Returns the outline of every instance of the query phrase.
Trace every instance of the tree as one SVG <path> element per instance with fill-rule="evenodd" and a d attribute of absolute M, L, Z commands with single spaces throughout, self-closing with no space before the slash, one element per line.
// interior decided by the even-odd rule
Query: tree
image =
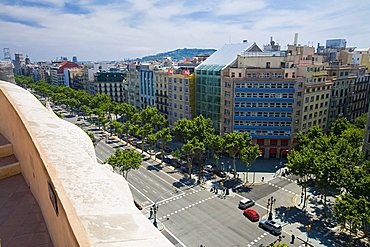
<path fill-rule="evenodd" d="M 80 113 L 81 111 L 84 117 L 90 113 L 91 111 L 91 109 L 86 105 L 82 105 L 79 109 Z"/>
<path fill-rule="evenodd" d="M 351 125 L 346 118 L 341 117 L 343 118 L 338 118 L 333 124 L 331 129 L 334 135 L 339 136 L 346 130 L 351 127 Z"/>
<path fill-rule="evenodd" d="M 186 155 L 188 163 L 189 172 L 189 176 L 191 180 L 191 175 L 193 163 L 194 158 L 196 157 L 200 158 L 202 154 L 203 154 L 205 150 L 204 143 L 201 142 L 195 137 L 182 146 L 182 150 Z"/>
<path fill-rule="evenodd" d="M 110 126 L 112 131 L 111 130 L 111 134 L 113 134 L 113 132 L 117 134 L 120 132 L 121 134 L 122 130 L 122 123 L 121 123 L 117 121 L 113 121 Z"/>
<path fill-rule="evenodd" d="M 161 150 L 162 156 L 162 160 L 164 157 L 164 149 L 167 145 L 167 143 L 172 141 L 172 137 L 170 131 L 171 130 L 167 127 L 160 130 L 156 133 L 157 139 L 158 140 L 160 141 Z"/>
<path fill-rule="evenodd" d="M 299 151 L 295 150 L 294 149 L 288 157 L 288 162 L 286 165 L 290 170 L 293 174 L 300 176 L 301 178 L 298 182 L 298 184 L 302 186 L 303 205 L 303 209 L 305 207 L 306 203 L 307 188 L 309 180 L 314 172 L 313 173 L 313 168 L 312 163 L 314 165 L 316 152 L 315 152 L 311 149 L 309 147 L 305 147 Z"/>
<path fill-rule="evenodd" d="M 219 164 L 218 163 L 221 155 L 224 150 L 224 146 L 225 140 L 220 135 L 212 134 L 208 136 L 207 141 L 207 145 L 209 149 L 213 154 L 214 159 L 216 160 L 216 163 L 217 169 Z"/>
<path fill-rule="evenodd" d="M 148 135 L 148 141 L 151 148 L 152 149 L 154 150 L 154 146 L 158 139 L 157 138 L 156 134 L 151 133 L 151 134 Z M 152 155 L 153 154 L 150 154 L 150 158 Z M 155 156 L 154 158 L 156 158 Z"/>
<path fill-rule="evenodd" d="M 174 127 L 172 130 L 175 137 L 181 140 L 182 140 L 183 143 L 185 143 L 189 140 L 192 139 L 192 136 L 193 122 L 190 120 L 184 118 L 178 120 L 174 123 Z"/>
<path fill-rule="evenodd" d="M 367 113 L 364 113 L 364 114 L 360 116 L 355 119 L 354 124 L 357 128 L 364 129 L 366 125 L 367 117 Z"/>
<path fill-rule="evenodd" d="M 234 175 L 235 178 L 236 176 L 236 157 L 241 154 L 240 153 L 243 149 L 251 145 L 251 139 L 248 134 L 249 133 L 231 132 L 233 133 L 227 133 L 224 135 L 225 143 L 225 149 L 233 159 Z"/>
<path fill-rule="evenodd" d="M 359 227 L 364 225 L 367 226 L 370 222 L 370 201 L 364 197 L 360 197 L 359 199 L 354 198 L 351 194 L 345 194 L 338 198 L 337 197 L 334 209 L 334 215 L 343 228 L 345 228 L 347 224 L 349 227 L 349 232 L 352 241 L 352 233 L 356 233 Z"/>
<path fill-rule="evenodd" d="M 141 154 L 134 150 L 127 150 L 117 149 L 114 155 L 111 156 L 104 162 L 110 165 L 115 169 L 118 169 L 126 179 L 127 181 L 127 176 L 130 170 L 135 169 L 139 169 L 140 166 L 142 162 L 142 159 Z"/>
<path fill-rule="evenodd" d="M 137 131 L 137 132 L 141 137 L 141 142 L 142 140 L 141 146 L 142 152 L 143 152 L 145 140 L 149 135 L 153 133 L 153 129 L 150 123 L 146 123 L 145 125 L 139 127 Z"/>
<path fill-rule="evenodd" d="M 247 180 L 248 178 L 248 168 L 253 161 L 258 157 L 261 155 L 258 145 L 250 145 L 252 146 L 247 146 L 243 148 L 240 152 L 240 154 L 241 160 L 245 162 L 246 163 L 247 171 Z"/>

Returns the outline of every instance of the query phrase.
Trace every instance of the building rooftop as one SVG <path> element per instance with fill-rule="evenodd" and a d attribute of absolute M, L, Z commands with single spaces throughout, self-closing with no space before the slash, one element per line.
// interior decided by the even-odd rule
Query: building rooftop
<path fill-rule="evenodd" d="M 230 44 L 226 44 L 221 48 L 215 52 L 203 62 L 202 61 L 201 65 L 221 65 L 225 66 L 231 63 L 236 59 L 237 55 L 242 53 L 253 47 L 256 44 L 248 42 L 244 42 L 242 43 Z"/>

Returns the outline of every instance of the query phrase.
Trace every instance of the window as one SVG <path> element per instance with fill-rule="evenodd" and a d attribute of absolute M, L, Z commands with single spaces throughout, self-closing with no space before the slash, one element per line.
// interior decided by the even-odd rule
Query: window
<path fill-rule="evenodd" d="M 270 68 L 271 64 L 270 62 L 266 62 L 266 68 Z"/>

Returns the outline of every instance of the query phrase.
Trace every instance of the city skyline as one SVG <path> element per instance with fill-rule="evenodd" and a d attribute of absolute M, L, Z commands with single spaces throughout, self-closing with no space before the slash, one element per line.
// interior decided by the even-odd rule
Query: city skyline
<path fill-rule="evenodd" d="M 363 48 L 368 47 L 366 30 L 370 30 L 370 24 L 363 17 L 369 12 L 370 8 L 365 2 L 357 1 L 353 2 L 319 1 L 304 2 L 291 0 L 287 1 L 257 0 L 249 1 L 191 1 L 115 1 L 84 0 L 77 3 L 63 0 L 44 0 L 40 1 L 28 0 L 11 1 L 6 0 L 0 2 L 0 47 L 10 47 L 12 54 L 20 52 L 28 55 L 33 60 L 49 60 L 62 56 L 70 58 L 75 55 L 81 60 L 121 60 L 125 58 L 133 58 L 181 48 L 219 48 L 226 43 L 236 43 L 246 39 L 262 45 L 268 43 L 270 35 L 284 47 L 293 43 L 294 33 L 299 33 L 299 43 L 303 45 L 317 46 L 318 43 L 324 44 L 326 39 L 337 38 L 347 38 L 348 45 Z"/>

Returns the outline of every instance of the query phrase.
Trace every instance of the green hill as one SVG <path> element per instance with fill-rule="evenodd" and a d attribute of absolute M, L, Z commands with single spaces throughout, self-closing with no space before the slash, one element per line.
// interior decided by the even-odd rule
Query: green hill
<path fill-rule="evenodd" d="M 171 51 L 143 57 L 141 60 L 142 61 L 156 60 L 160 60 L 164 58 L 165 57 L 170 57 L 174 60 L 179 60 L 187 58 L 191 58 L 195 56 L 214 53 L 217 50 L 213 49 L 200 49 L 194 48 L 190 49 L 185 48 L 181 49 L 178 49 Z"/>

